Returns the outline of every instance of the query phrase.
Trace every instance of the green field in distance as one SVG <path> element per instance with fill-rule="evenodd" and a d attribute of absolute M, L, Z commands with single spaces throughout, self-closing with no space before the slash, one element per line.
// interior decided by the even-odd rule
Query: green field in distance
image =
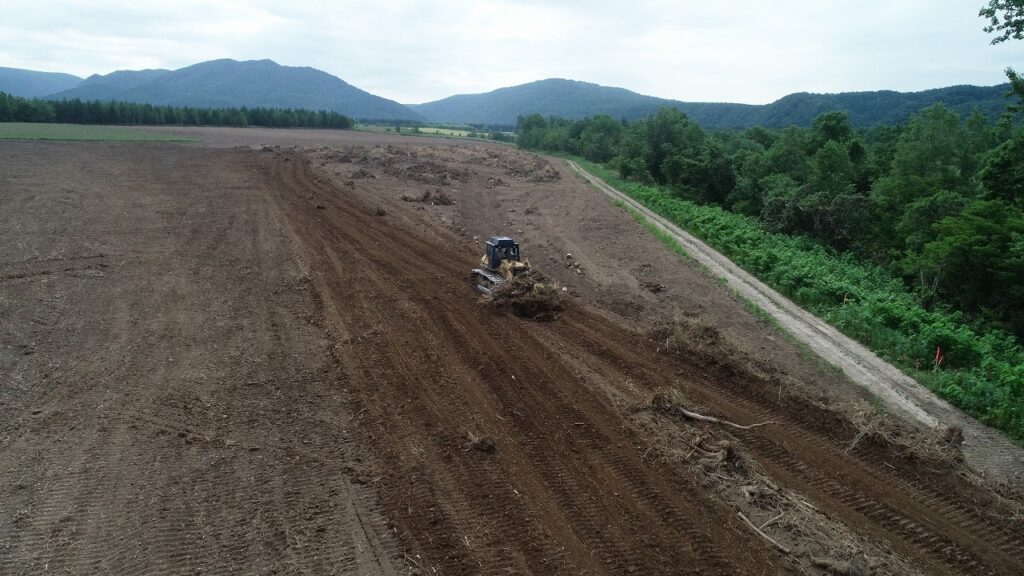
<path fill-rule="evenodd" d="M 0 140 L 53 140 L 76 141 L 140 141 L 171 142 L 194 141 L 187 138 L 148 132 L 141 128 L 125 126 L 87 125 L 42 123 L 0 123 Z"/>

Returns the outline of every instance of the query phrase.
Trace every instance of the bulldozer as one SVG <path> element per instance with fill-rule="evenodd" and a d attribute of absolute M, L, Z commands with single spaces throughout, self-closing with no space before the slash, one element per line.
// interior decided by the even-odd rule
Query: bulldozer
<path fill-rule="evenodd" d="M 508 237 L 496 236 L 488 239 L 484 242 L 485 252 L 480 261 L 480 267 L 472 270 L 470 277 L 476 289 L 485 294 L 489 294 L 498 285 L 523 273 L 528 272 L 531 268 L 528 260 L 521 259 L 520 246 L 512 239 Z"/>

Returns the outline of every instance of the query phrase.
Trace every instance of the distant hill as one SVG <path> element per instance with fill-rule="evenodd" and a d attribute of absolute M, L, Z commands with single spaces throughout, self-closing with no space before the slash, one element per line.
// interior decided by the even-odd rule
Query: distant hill
<path fill-rule="evenodd" d="M 102 76 L 92 76 L 76 87 L 48 95 L 52 99 L 115 100 L 163 105 L 209 107 L 276 107 L 334 111 L 359 119 L 390 119 L 417 120 L 420 116 L 400 104 L 365 92 L 328 73 L 308 67 L 282 66 L 270 60 L 242 61 L 222 59 L 197 64 L 172 71 L 162 70 L 120 71 Z"/>
<path fill-rule="evenodd" d="M 64 94 L 73 93 L 68 99 L 77 98 L 83 100 L 122 100 L 119 96 L 123 93 L 153 80 L 171 72 L 163 69 L 147 70 L 134 71 L 128 70 L 114 72 L 106 75 L 95 74 L 82 81 L 78 85 L 63 91 L 47 93 L 46 96 L 59 99 L 64 98 Z"/>
<path fill-rule="evenodd" d="M 907 93 L 885 91 L 824 94 L 796 93 L 767 105 L 685 102 L 643 95 L 624 89 L 564 79 L 548 79 L 480 94 L 458 95 L 429 103 L 407 106 L 431 122 L 498 124 L 514 125 L 517 116 L 537 112 L 547 116 L 557 116 L 574 119 L 601 114 L 631 120 L 647 116 L 663 106 L 676 107 L 706 128 L 742 128 L 758 125 L 777 128 L 792 125 L 809 125 L 820 113 L 842 109 L 848 113 L 853 124 L 862 127 L 902 122 L 919 109 L 940 101 L 964 116 L 977 107 L 990 118 L 996 118 L 1008 102 L 1003 96 L 1007 85 L 989 87 L 959 86 Z"/>
<path fill-rule="evenodd" d="M 81 78 L 69 74 L 42 72 L 12 68 L 0 67 L 0 91 L 16 96 L 30 98 L 42 97 L 60 91 L 70 89 L 82 82 Z"/>
<path fill-rule="evenodd" d="M 759 120 L 762 125 L 776 127 L 794 124 L 807 125 L 820 113 L 835 110 L 845 110 L 854 125 L 864 127 L 896 124 L 904 121 L 912 114 L 935 103 L 941 103 L 963 116 L 968 115 L 976 108 L 990 119 L 995 120 L 1010 102 L 1004 95 L 1010 89 L 1008 84 L 986 87 L 963 85 L 912 92 L 879 91 L 826 94 L 797 93 L 786 96 L 779 100 L 763 107 Z"/>
<path fill-rule="evenodd" d="M 556 116 L 573 119 L 602 114 L 631 119 L 645 116 L 663 106 L 672 106 L 680 102 L 638 94 L 622 88 L 616 88 L 578 81 L 562 79 L 546 79 L 516 86 L 498 89 L 488 93 L 456 95 L 432 102 L 407 106 L 430 121 L 439 122 L 497 124 L 515 124 L 517 116 L 537 112 L 547 116 Z"/>

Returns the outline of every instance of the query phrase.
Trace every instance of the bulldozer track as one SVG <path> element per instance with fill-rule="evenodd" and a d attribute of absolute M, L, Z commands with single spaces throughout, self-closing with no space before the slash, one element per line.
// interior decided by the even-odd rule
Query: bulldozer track
<path fill-rule="evenodd" d="M 907 480 L 887 465 L 878 465 L 892 456 L 879 454 L 878 448 L 861 447 L 852 451 L 837 448 L 850 441 L 836 439 L 834 430 L 822 431 L 820 422 L 807 419 L 802 412 L 788 413 L 777 408 L 778 401 L 756 383 L 749 386 L 723 385 L 730 379 L 734 385 L 739 378 L 713 377 L 700 367 L 678 366 L 678 385 L 697 398 L 743 423 L 783 420 L 787 425 L 735 433 L 749 448 L 754 458 L 768 465 L 782 484 L 811 497 L 820 505 L 825 497 L 849 514 L 860 515 L 920 552 L 922 559 L 938 558 L 950 568 L 975 573 L 999 574 L 999 566 L 1012 565 L 1024 556 L 1024 543 L 1009 524 L 995 522 L 957 501 L 965 495 L 933 490 L 917 480 Z M 612 362 L 616 368 L 627 370 L 636 381 L 649 383 L 658 378 L 648 367 L 653 361 L 624 362 L 621 356 L 614 355 Z M 594 336 L 600 332 L 592 327 L 580 331 L 590 338 L 590 351 L 604 352 L 613 344 L 606 340 L 599 344 Z M 913 512 L 903 512 L 908 501 L 890 504 L 891 497 L 879 495 L 898 492 L 915 504 Z M 854 484 L 865 490 L 850 489 L 852 478 L 847 474 L 838 477 L 832 470 L 844 468 L 862 478 Z M 791 444 L 800 445 L 799 451 L 784 447 Z M 957 539 L 971 543 L 962 546 Z M 826 460 L 811 460 L 826 455 Z"/>
<path fill-rule="evenodd" d="M 421 323 L 452 340 L 450 345 L 439 344 L 438 356 L 478 373 L 489 388 L 480 392 L 490 398 L 491 407 L 506 418 L 506 428 L 530 464 L 531 480 L 547 492 L 546 496 L 564 516 L 562 522 L 570 529 L 576 546 L 589 550 L 590 561 L 611 574 L 632 570 L 678 573 L 683 566 L 708 565 L 726 568 L 703 568 L 703 573 L 736 573 L 723 550 L 693 519 L 697 510 L 681 508 L 661 494 L 670 487 L 664 481 L 651 485 L 651 474 L 632 446 L 613 450 L 617 442 L 586 423 L 594 418 L 573 407 L 572 401 L 556 393 L 556 383 L 573 378 L 541 344 L 522 328 L 516 330 L 525 349 L 517 355 L 491 343 L 495 336 L 485 327 L 468 329 L 491 316 L 463 296 L 453 300 L 424 295 L 417 280 L 393 281 L 410 273 L 393 262 L 368 256 L 379 246 L 397 242 L 407 244 L 414 260 L 428 264 L 425 269 L 443 278 L 457 277 L 458 261 L 443 260 L 416 238 L 405 241 L 405 230 L 382 230 L 369 212 L 346 202 L 330 214 L 354 220 L 354 225 L 333 227 L 322 234 L 359 255 L 350 257 L 349 268 L 366 276 L 367 294 L 386 284 L 403 292 L 414 322 Z M 374 364 L 394 366 L 403 379 L 407 378 L 415 395 L 443 394 L 409 403 L 416 406 L 444 405 L 449 401 L 438 388 L 436 380 L 449 377 L 445 365 L 429 371 L 429 382 L 409 361 L 405 342 L 385 331 L 383 346 L 375 347 Z M 587 474 L 568 464 L 551 443 L 552 436 L 592 455 L 587 460 L 601 467 L 609 480 L 621 488 L 620 497 L 631 504 L 620 510 L 589 494 L 599 490 Z M 666 540 L 644 546 L 630 545 L 636 535 L 619 521 L 608 522 L 623 513 L 654 522 L 661 530 L 680 531 L 686 544 Z M 559 548 L 548 545 L 549 554 L 525 555 L 515 560 L 536 570 L 558 564 L 570 569 L 587 567 L 582 554 L 550 554 Z M 508 501 L 509 488 L 486 483 L 480 486 L 491 495 L 485 503 L 476 502 L 476 515 L 486 517 L 499 516 L 516 502 Z M 293 172 L 286 179 L 320 191 L 318 203 L 334 197 L 333 191 L 301 174 L 302 163 L 294 160 L 287 165 Z M 525 535 L 539 530 L 528 521 L 500 519 L 489 532 Z M 478 562 L 474 570 L 498 572 L 517 569 L 515 564 L 499 555 Z M 525 367 L 514 358 L 548 356 L 554 362 L 543 369 Z M 524 419 L 513 414 L 523 406 L 543 407 L 547 417 Z M 374 309 L 358 308 L 377 317 L 349 321 L 369 325 L 388 322 Z M 469 465 L 470 473 L 459 483 L 471 484 L 481 476 L 479 463 Z M 488 366 L 510 366 L 515 377 L 479 365 L 482 357 Z M 464 468 L 462 460 L 449 468 L 449 474 Z M 574 441 L 575 437 L 589 438 L 586 442 Z"/>
<path fill-rule="evenodd" d="M 893 455 L 880 454 L 878 448 L 861 447 L 851 455 L 842 450 L 844 440 L 799 410 L 787 411 L 757 382 L 735 386 L 735 375 L 707 373 L 707 368 L 656 356 L 626 333 L 612 331 L 605 322 L 576 309 L 558 328 L 560 342 L 579 342 L 615 370 L 647 383 L 648 390 L 677 380 L 684 388 L 700 392 L 700 399 L 741 422 L 783 419 L 784 426 L 774 426 L 771 441 L 756 432 L 740 434 L 754 456 L 778 474 L 788 488 L 809 494 L 818 503 L 862 529 L 898 542 L 907 552 L 947 573 L 972 572 L 995 573 L 1018 562 L 1021 545 L 1007 529 L 971 511 L 964 505 L 932 507 L 928 504 L 956 498 L 952 493 L 922 489 L 903 480 L 883 463 Z M 502 405 L 558 406 L 562 419 L 574 421 L 573 430 L 549 429 L 544 441 L 528 442 L 524 445 L 561 508 L 574 511 L 573 522 L 602 563 L 614 572 L 632 566 L 648 570 L 664 570 L 679 563 L 659 564 L 650 557 L 636 557 L 636 550 L 624 546 L 627 534 L 610 532 L 597 520 L 608 515 L 597 503 L 576 496 L 587 487 L 565 485 L 565 464 L 550 455 L 546 437 L 559 432 L 590 438 L 585 444 L 629 493 L 652 509 L 666 511 L 676 529 L 686 531 L 693 558 L 712 558 L 714 563 L 727 564 L 725 554 L 687 520 L 695 511 L 683 511 L 661 498 L 673 489 L 663 482 L 654 489 L 641 471 L 646 467 L 634 449 L 628 457 L 621 452 L 607 453 L 611 440 L 587 425 L 588 419 L 563 397 L 550 396 L 560 383 L 574 380 L 571 373 L 519 374 L 513 390 L 506 374 L 484 374 Z M 459 308 L 422 296 L 408 281 L 406 295 L 412 302 L 420 302 L 425 313 L 452 338 L 462 331 L 448 319 L 465 315 Z M 462 351 L 464 364 L 493 350 L 473 352 L 475 341 L 468 336 L 452 349 Z M 434 260 L 429 250 L 413 250 L 417 259 L 431 263 L 430 270 L 459 269 L 448 262 Z M 372 231 L 375 223 L 368 214 L 346 206 L 352 217 Z M 369 248 L 370 243 L 389 241 L 380 231 L 368 242 L 350 237 L 342 240 Z M 389 277 L 399 277 L 406 272 L 389 263 L 374 263 Z M 849 476 L 840 481 L 832 470 L 852 473 L 861 489 L 848 488 Z M 673 376 L 667 383 L 663 371 L 651 368 L 667 362 L 672 366 Z M 524 351 L 523 358 L 551 354 L 539 345 L 537 350 Z M 535 342 L 530 334 L 523 334 L 519 342 Z M 497 364 L 516 365 L 512 356 Z M 983 540 L 974 534 L 980 529 L 989 535 Z M 792 444 L 801 446 L 800 452 L 783 447 Z M 666 527 L 666 519 L 658 518 L 654 522 Z M 421 246 L 410 239 L 409 246 Z"/>
<path fill-rule="evenodd" d="M 1001 505 L 936 461 L 908 458 L 870 436 L 850 448 L 856 429 L 840 416 L 786 396 L 729 362 L 663 351 L 598 307 L 571 301 L 555 323 L 528 322 L 482 306 L 464 277 L 479 255 L 466 237 L 401 201 L 376 209 L 393 175 L 344 186 L 318 174 L 304 153 L 156 145 L 145 149 L 96 143 L 68 149 L 44 143 L 0 143 L 0 168 L 48 176 L 52 186 L 10 191 L 46 216 L 46 190 L 58 190 L 80 164 L 97 167 L 74 182 L 83 191 L 82 220 L 65 215 L 69 239 L 107 254 L 134 254 L 103 269 L 104 276 L 49 275 L 5 283 L 19 303 L 44 303 L 31 310 L 3 308 L 12 317 L 0 329 L 0 367 L 11 366 L 12 379 L 0 383 L 0 574 L 70 573 L 233 574 L 245 573 L 428 574 L 799 574 L 802 566 L 751 531 L 701 478 L 644 455 L 652 439 L 627 419 L 658 390 L 675 388 L 702 410 L 743 424 L 771 420 L 776 423 L 729 437 L 781 487 L 799 494 L 852 532 L 931 574 L 1024 574 L 1022 529 Z M 13 237 L 0 228 L 0 240 L 48 255 L 46 264 L 12 251 L 12 274 L 67 263 L 52 235 Z M 644 414 L 644 421 L 672 434 L 692 424 Z M 573 277 L 599 273 L 581 256 Z M 28 354 L 6 352 L 22 341 L 36 344 Z"/>

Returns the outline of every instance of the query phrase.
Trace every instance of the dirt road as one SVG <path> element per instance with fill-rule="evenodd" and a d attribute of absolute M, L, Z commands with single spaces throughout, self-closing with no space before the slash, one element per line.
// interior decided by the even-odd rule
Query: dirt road
<path fill-rule="evenodd" d="M 538 235 L 551 223 L 584 232 L 599 219 L 601 232 L 629 239 L 638 226 L 609 204 L 557 215 L 546 202 L 586 202 L 594 194 L 542 160 L 510 150 L 443 143 L 376 146 L 356 141 L 311 151 L 209 149 L 196 146 L 0 143 L 0 244 L 5 252 L 0 281 L 0 573 L 208 573 L 695 574 L 827 573 L 826 563 L 866 562 L 877 574 L 1009 574 L 1024 571 L 1023 530 L 1010 505 L 955 473 L 955 463 L 865 433 L 843 412 L 828 409 L 739 357 L 722 357 L 718 333 L 704 325 L 676 324 L 677 333 L 639 331 L 651 290 L 610 293 L 602 281 L 624 290 L 626 270 L 646 270 L 663 254 L 642 252 L 606 274 L 581 243 L 583 265 L 547 264 L 555 276 L 572 279 L 567 311 L 554 323 L 527 322 L 480 305 L 464 279 L 479 246 L 456 219 L 493 219 L 502 198 L 524 194 L 536 209 L 526 220 L 504 208 L 500 219 Z M 678 405 L 745 424 L 772 422 L 754 429 L 738 430 L 679 418 Z M 454 206 L 419 200 L 423 191 L 450 193 Z M 561 245 L 537 249 L 538 263 L 563 258 Z M 751 530 L 741 514 L 786 548 L 784 552 Z M 703 301 L 712 319 L 726 302 Z M 812 370 L 784 357 L 795 375 Z M 614 258 L 619 246 L 611 241 L 603 257 Z"/>
<path fill-rule="evenodd" d="M 967 416 L 865 347 L 801 308 L 736 265 L 706 244 L 580 167 L 576 162 L 567 161 L 571 167 L 599 190 L 642 214 L 655 226 L 682 245 L 688 254 L 743 297 L 749 299 L 778 322 L 797 339 L 830 364 L 839 367 L 851 381 L 865 388 L 884 402 L 888 408 L 902 413 L 926 426 L 934 428 L 956 426 L 962 429 L 964 434 L 963 451 L 970 465 L 990 476 L 1005 480 L 1010 479 L 1024 466 L 1024 451 L 1001 434 Z"/>

